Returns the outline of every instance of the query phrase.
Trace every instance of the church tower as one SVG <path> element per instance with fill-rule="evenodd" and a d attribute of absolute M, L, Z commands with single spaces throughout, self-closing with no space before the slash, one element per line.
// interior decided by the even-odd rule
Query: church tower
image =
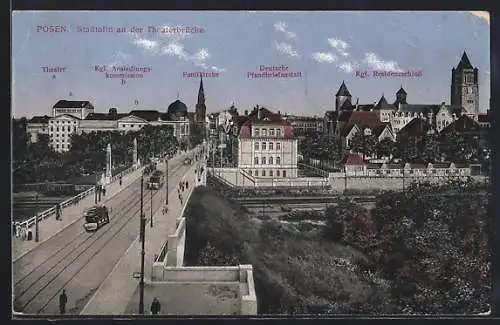
<path fill-rule="evenodd" d="M 196 122 L 200 123 L 204 123 L 205 121 L 206 111 L 205 98 L 202 77 L 200 80 L 200 85 L 198 94 L 198 98 L 195 110 L 196 120 Z"/>
<path fill-rule="evenodd" d="M 352 97 L 346 86 L 344 80 L 335 96 L 336 98 L 335 106 L 335 110 L 339 111 L 348 106 L 352 106 Z"/>
<path fill-rule="evenodd" d="M 465 110 L 465 114 L 474 119 L 477 120 L 479 112 L 479 98 L 478 75 L 478 69 L 473 67 L 465 51 L 464 52 L 461 59 L 457 67 L 452 69 L 451 98 L 451 104 L 453 105 L 462 106 Z"/>

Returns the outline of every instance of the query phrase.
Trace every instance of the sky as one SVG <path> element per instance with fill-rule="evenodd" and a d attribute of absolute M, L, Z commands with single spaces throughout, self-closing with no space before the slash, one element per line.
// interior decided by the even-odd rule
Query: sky
<path fill-rule="evenodd" d="M 371 12 L 367 11 L 351 12 L 173 11 L 17 11 L 12 13 L 12 113 L 16 117 L 51 114 L 51 108 L 59 99 L 91 101 L 97 112 L 108 112 L 110 107 L 116 107 L 120 113 L 135 109 L 149 109 L 166 111 L 170 103 L 178 99 L 184 102 L 190 112 L 195 110 L 200 77 L 184 77 L 184 72 L 217 72 L 218 76 L 203 78 L 207 112 L 223 111 L 233 104 L 242 112 L 258 105 L 287 114 L 319 116 L 334 108 L 335 94 L 344 80 L 355 102 L 358 97 L 360 104 L 374 103 L 383 94 L 390 103 L 394 101 L 396 92 L 402 85 L 408 94 L 407 101 L 414 104 L 437 104 L 450 101 L 451 69 L 456 66 L 465 50 L 474 67 L 479 69 L 480 112 L 489 108 L 490 88 L 490 33 L 488 12 Z M 109 73 L 115 67 L 124 65 L 151 68 L 140 78 L 128 78 L 123 85 L 120 78 L 106 78 L 105 73 L 96 71 L 96 67 L 106 67 Z M 278 78 L 248 78 L 248 72 L 259 72 L 261 66 L 286 66 L 289 72 L 300 72 L 300 77 Z M 365 70 L 371 76 L 373 71 L 420 72 L 418 77 L 359 77 Z M 107 32 L 81 32 L 78 27 L 108 26 Z M 65 67 L 63 72 L 44 72 L 43 67 Z M 49 27 L 62 26 L 67 32 L 49 32 Z M 148 26 L 160 27 L 160 32 L 149 32 Z"/>

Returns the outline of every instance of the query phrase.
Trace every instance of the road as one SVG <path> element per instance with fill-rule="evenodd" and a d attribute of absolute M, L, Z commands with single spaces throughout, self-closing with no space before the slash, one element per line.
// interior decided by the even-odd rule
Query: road
<path fill-rule="evenodd" d="M 87 233 L 83 228 L 83 219 L 74 223 L 15 262 L 13 266 L 14 290 L 14 311 L 29 314 L 43 314 L 52 315 L 59 314 L 58 300 L 62 289 L 66 289 L 68 300 L 66 307 L 67 314 L 79 314 L 81 310 L 137 236 L 139 231 L 140 197 L 140 178 L 125 189 L 104 203 L 111 208 L 110 223 L 93 233 Z M 173 158 L 169 163 L 169 192 L 176 191 L 176 186 L 190 167 L 182 164 L 182 159 Z M 165 184 L 160 190 L 153 192 L 153 213 L 165 203 Z M 144 212 L 147 219 L 150 215 L 151 194 L 144 183 Z"/>

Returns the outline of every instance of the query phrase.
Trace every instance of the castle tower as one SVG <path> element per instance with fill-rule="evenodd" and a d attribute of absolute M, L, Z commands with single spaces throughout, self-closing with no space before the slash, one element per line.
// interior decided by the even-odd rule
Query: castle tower
<path fill-rule="evenodd" d="M 402 84 L 400 88 L 396 93 L 396 100 L 394 103 L 395 106 L 397 106 L 400 104 L 407 104 L 407 98 L 406 100 L 407 95 L 406 91 L 403 89 Z"/>
<path fill-rule="evenodd" d="M 205 98 L 202 78 L 201 77 L 198 95 L 198 99 L 195 110 L 196 116 L 196 122 L 200 123 L 204 123 L 205 121 L 206 111 Z"/>
<path fill-rule="evenodd" d="M 479 98 L 478 75 L 478 69 L 473 67 L 465 51 L 464 52 L 461 59 L 457 67 L 452 69 L 451 96 L 451 104 L 453 105 L 462 106 L 465 110 L 465 114 L 474 119 L 477 120 L 479 112 Z"/>
<path fill-rule="evenodd" d="M 344 107 L 352 105 L 351 101 L 352 97 L 346 86 L 344 80 L 335 96 L 336 98 L 335 106 L 335 110 L 339 111 L 340 110 Z"/>

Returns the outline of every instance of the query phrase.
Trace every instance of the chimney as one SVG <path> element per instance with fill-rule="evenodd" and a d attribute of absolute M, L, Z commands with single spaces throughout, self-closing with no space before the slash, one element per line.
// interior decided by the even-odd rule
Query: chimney
<path fill-rule="evenodd" d="M 356 105 L 356 110 L 358 110 L 359 104 L 359 98 L 357 98 L 356 101 L 355 107 Z"/>
<path fill-rule="evenodd" d="M 261 118 L 261 107 L 260 109 L 257 105 L 257 119 L 260 120 Z"/>
<path fill-rule="evenodd" d="M 281 113 L 279 109 L 277 113 L 280 117 L 281 115 Z"/>
<path fill-rule="evenodd" d="M 402 110 L 401 109 L 401 103 L 398 103 L 398 111 Z"/>
<path fill-rule="evenodd" d="M 248 110 L 245 110 L 244 113 L 245 116 L 249 115 L 248 114 Z"/>

